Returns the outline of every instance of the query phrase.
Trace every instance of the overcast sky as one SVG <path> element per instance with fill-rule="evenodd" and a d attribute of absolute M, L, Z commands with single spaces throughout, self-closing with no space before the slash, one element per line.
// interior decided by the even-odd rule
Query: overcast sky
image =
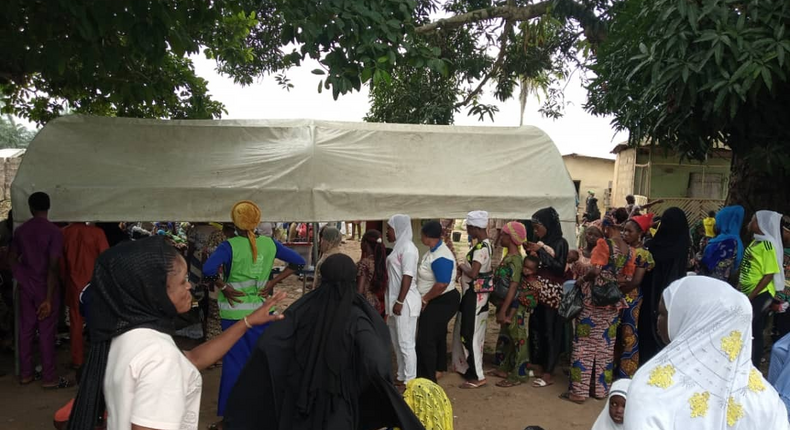
<path fill-rule="evenodd" d="M 216 74 L 214 61 L 201 56 L 194 56 L 193 60 L 198 74 L 209 82 L 208 87 L 212 98 L 225 104 L 228 114 L 223 118 L 236 119 L 290 119 L 301 118 L 346 121 L 361 121 L 369 107 L 367 87 L 363 87 L 361 92 L 343 95 L 336 101 L 331 97 L 331 91 L 317 92 L 317 86 L 321 77 L 309 72 L 317 67 L 317 63 L 305 62 L 302 67 L 292 69 L 286 74 L 295 87 L 288 92 L 278 86 L 273 76 L 268 76 L 247 87 L 235 85 L 232 80 Z M 584 112 L 583 105 L 586 100 L 586 93 L 576 73 L 567 85 L 565 95 L 568 105 L 562 118 L 555 120 L 544 118 L 538 111 L 540 104 L 534 97 L 527 102 L 524 124 L 537 126 L 549 135 L 563 154 L 576 153 L 601 157 L 613 158 L 610 152 L 613 147 L 627 138 L 626 133 L 615 133 L 610 124 L 610 118 L 596 117 Z M 476 116 L 468 117 L 465 111 L 456 114 L 455 123 L 459 125 L 484 126 L 518 126 L 520 109 L 516 99 L 503 103 L 497 102 L 490 96 L 483 99 L 484 103 L 496 103 L 501 111 L 495 115 L 493 124 L 490 120 L 481 123 Z"/>

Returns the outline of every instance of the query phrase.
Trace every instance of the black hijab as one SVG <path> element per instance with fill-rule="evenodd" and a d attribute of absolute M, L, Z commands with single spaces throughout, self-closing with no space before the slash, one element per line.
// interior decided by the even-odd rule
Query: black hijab
<path fill-rule="evenodd" d="M 398 427 L 404 430 L 424 429 L 392 384 L 390 336 L 385 323 L 364 297 L 356 292 L 356 265 L 347 255 L 336 254 L 327 258 L 321 267 L 322 285 L 297 301 L 284 312 L 285 318 L 265 330 L 231 393 L 224 418 L 225 428 L 230 430 L 266 428 L 276 430 L 369 430 L 387 427 Z"/>
<path fill-rule="evenodd" d="M 541 260 L 540 275 L 549 278 L 554 282 L 559 283 L 563 282 L 566 267 L 568 250 L 569 249 L 567 241 L 563 238 L 559 215 L 553 207 L 549 207 L 536 211 L 532 217 L 532 224 L 539 224 L 544 226 L 546 230 L 546 234 L 540 240 L 546 245 L 550 247 L 555 251 L 553 257 L 543 249 L 538 250 L 538 258 Z"/>
<path fill-rule="evenodd" d="M 655 236 L 645 244 L 655 260 L 655 266 L 653 270 L 645 274 L 641 285 L 643 297 L 643 303 L 639 318 L 640 350 L 640 360 L 645 362 L 657 354 L 664 346 L 657 333 L 657 327 L 658 307 L 664 290 L 674 281 L 686 276 L 690 243 L 689 227 L 685 213 L 677 207 L 673 207 L 666 210 L 661 217 L 661 223 Z"/>
<path fill-rule="evenodd" d="M 660 226 L 656 234 L 648 244 L 649 249 L 655 260 L 665 260 L 681 258 L 685 261 L 688 255 L 688 251 L 690 244 L 689 225 L 685 213 L 677 207 L 673 207 L 666 210 L 662 215 Z"/>
<path fill-rule="evenodd" d="M 68 430 L 93 430 L 97 419 L 103 412 L 103 384 L 111 341 L 115 337 L 136 328 L 148 328 L 172 335 L 173 325 L 172 320 L 178 313 L 167 293 L 167 276 L 179 254 L 160 237 L 154 237 L 133 242 L 127 242 L 103 252 L 97 260 L 90 286 L 91 301 L 88 311 L 89 330 L 92 344 L 82 375 L 79 389 L 68 424 Z"/>

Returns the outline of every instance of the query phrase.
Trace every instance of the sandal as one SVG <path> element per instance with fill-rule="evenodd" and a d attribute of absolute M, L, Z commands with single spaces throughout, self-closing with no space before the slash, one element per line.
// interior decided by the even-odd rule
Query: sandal
<path fill-rule="evenodd" d="M 65 378 L 61 377 L 54 383 L 56 384 L 52 385 L 48 385 L 50 384 L 42 385 L 42 388 L 50 390 L 70 388 L 74 385 L 74 382 Z"/>
<path fill-rule="evenodd" d="M 41 372 L 35 371 L 33 376 L 26 378 L 24 378 L 20 379 L 20 385 L 28 385 L 35 381 L 37 381 L 41 380 L 43 376 Z"/>
<path fill-rule="evenodd" d="M 565 392 L 559 396 L 560 399 L 568 401 L 580 405 L 584 403 L 585 401 L 584 399 L 580 400 L 576 400 L 571 398 L 571 394 L 569 392 Z"/>
<path fill-rule="evenodd" d="M 504 379 L 508 377 L 508 374 L 498 369 L 495 369 L 485 373 L 488 376 L 493 376 L 495 377 Z"/>
<path fill-rule="evenodd" d="M 503 379 L 503 380 L 497 383 L 496 386 L 502 388 L 509 388 L 518 386 L 522 384 L 522 382 L 520 381 L 511 381 L 507 379 Z"/>
<path fill-rule="evenodd" d="M 208 426 L 208 430 L 223 430 L 224 428 L 224 420 L 220 420 L 220 421 L 214 423 Z"/>
<path fill-rule="evenodd" d="M 477 389 L 483 387 L 487 385 L 487 380 L 483 380 L 481 381 L 480 381 L 476 384 L 470 381 L 467 381 L 463 383 L 463 384 L 458 387 L 461 389 Z"/>
<path fill-rule="evenodd" d="M 542 378 L 538 378 L 533 382 L 532 386 L 535 388 L 542 388 L 553 385 L 553 381 L 552 383 L 548 383 L 544 380 Z"/>

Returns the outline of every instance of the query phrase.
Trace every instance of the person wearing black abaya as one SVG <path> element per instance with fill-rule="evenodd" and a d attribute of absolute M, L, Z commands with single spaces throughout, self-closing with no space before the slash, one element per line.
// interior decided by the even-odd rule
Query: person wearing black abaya
<path fill-rule="evenodd" d="M 567 242 L 563 237 L 559 216 L 553 206 L 537 211 L 531 219 L 535 234 L 540 242 L 536 243 L 530 242 L 524 245 L 528 252 L 535 253 L 540 261 L 540 265 L 537 274 L 541 289 L 538 294 L 538 304 L 529 322 L 530 338 L 532 346 L 532 360 L 537 378 L 532 385 L 539 388 L 553 384 L 553 373 L 559 359 L 565 322 L 558 312 L 562 291 L 569 247 Z M 554 252 L 549 252 L 548 247 Z"/>
<path fill-rule="evenodd" d="M 392 383 L 391 345 L 388 327 L 363 296 L 356 292 L 356 265 L 348 256 L 337 254 L 327 258 L 321 268 L 322 285 L 292 305 L 284 312 L 285 320 L 265 330 L 231 393 L 224 418 L 226 430 L 256 429 L 301 430 L 367 430 L 396 426 L 404 430 L 424 429 Z"/>
<path fill-rule="evenodd" d="M 643 301 L 638 324 L 640 361 L 645 363 L 658 353 L 664 346 L 658 335 L 657 329 L 658 307 L 664 290 L 674 281 L 686 276 L 690 243 L 689 226 L 685 213 L 677 207 L 673 207 L 666 210 L 661 217 L 661 223 L 654 237 L 646 243 L 646 247 L 652 255 L 655 261 L 655 268 L 645 274 L 641 285 L 643 297 Z"/>
<path fill-rule="evenodd" d="M 104 252 L 98 257 L 90 285 L 90 299 L 87 322 L 92 342 L 68 424 L 69 430 L 93 430 L 106 405 L 108 429 L 127 430 L 134 428 L 170 428 L 197 429 L 202 379 L 198 371 L 216 363 L 249 328 L 282 319 L 282 315 L 270 315 L 269 310 L 285 297 L 284 291 L 268 300 L 267 304 L 217 337 L 189 351 L 181 352 L 170 336 L 174 330 L 172 318 L 191 309 L 192 299 L 185 260 L 161 236 L 121 244 Z"/>

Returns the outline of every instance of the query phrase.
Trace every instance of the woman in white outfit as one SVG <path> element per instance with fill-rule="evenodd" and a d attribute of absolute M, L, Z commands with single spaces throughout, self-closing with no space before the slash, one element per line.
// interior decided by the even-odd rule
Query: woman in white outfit
<path fill-rule="evenodd" d="M 789 430 L 790 426 L 784 406 L 777 393 L 751 363 L 752 308 L 747 298 L 728 284 L 710 277 L 694 276 L 675 281 L 663 293 L 659 304 L 658 331 L 663 341 L 669 345 L 638 370 L 630 386 L 624 422 L 624 430 L 737 430 L 756 429 Z"/>
<path fill-rule="evenodd" d="M 467 380 L 460 388 L 473 389 L 481 387 L 487 383 L 483 370 L 483 351 L 489 306 L 488 305 L 492 267 L 491 257 L 493 252 L 491 243 L 487 236 L 486 229 L 488 225 L 488 213 L 484 211 L 472 211 L 467 216 L 467 231 L 470 236 L 477 240 L 477 244 L 471 249 L 464 260 L 458 262 L 458 271 L 462 288 L 460 309 L 456 317 L 453 339 L 452 361 L 454 369 Z"/>
<path fill-rule="evenodd" d="M 418 268 L 419 252 L 412 240 L 413 236 L 410 216 L 398 214 L 389 219 L 387 229 L 387 238 L 389 242 L 394 242 L 394 247 L 387 259 L 388 280 L 388 289 L 385 300 L 388 327 L 389 327 L 398 365 L 398 369 L 396 385 L 403 385 L 416 378 L 417 359 L 416 352 L 416 337 L 417 323 L 421 309 L 421 298 L 416 285 L 416 277 Z"/>

